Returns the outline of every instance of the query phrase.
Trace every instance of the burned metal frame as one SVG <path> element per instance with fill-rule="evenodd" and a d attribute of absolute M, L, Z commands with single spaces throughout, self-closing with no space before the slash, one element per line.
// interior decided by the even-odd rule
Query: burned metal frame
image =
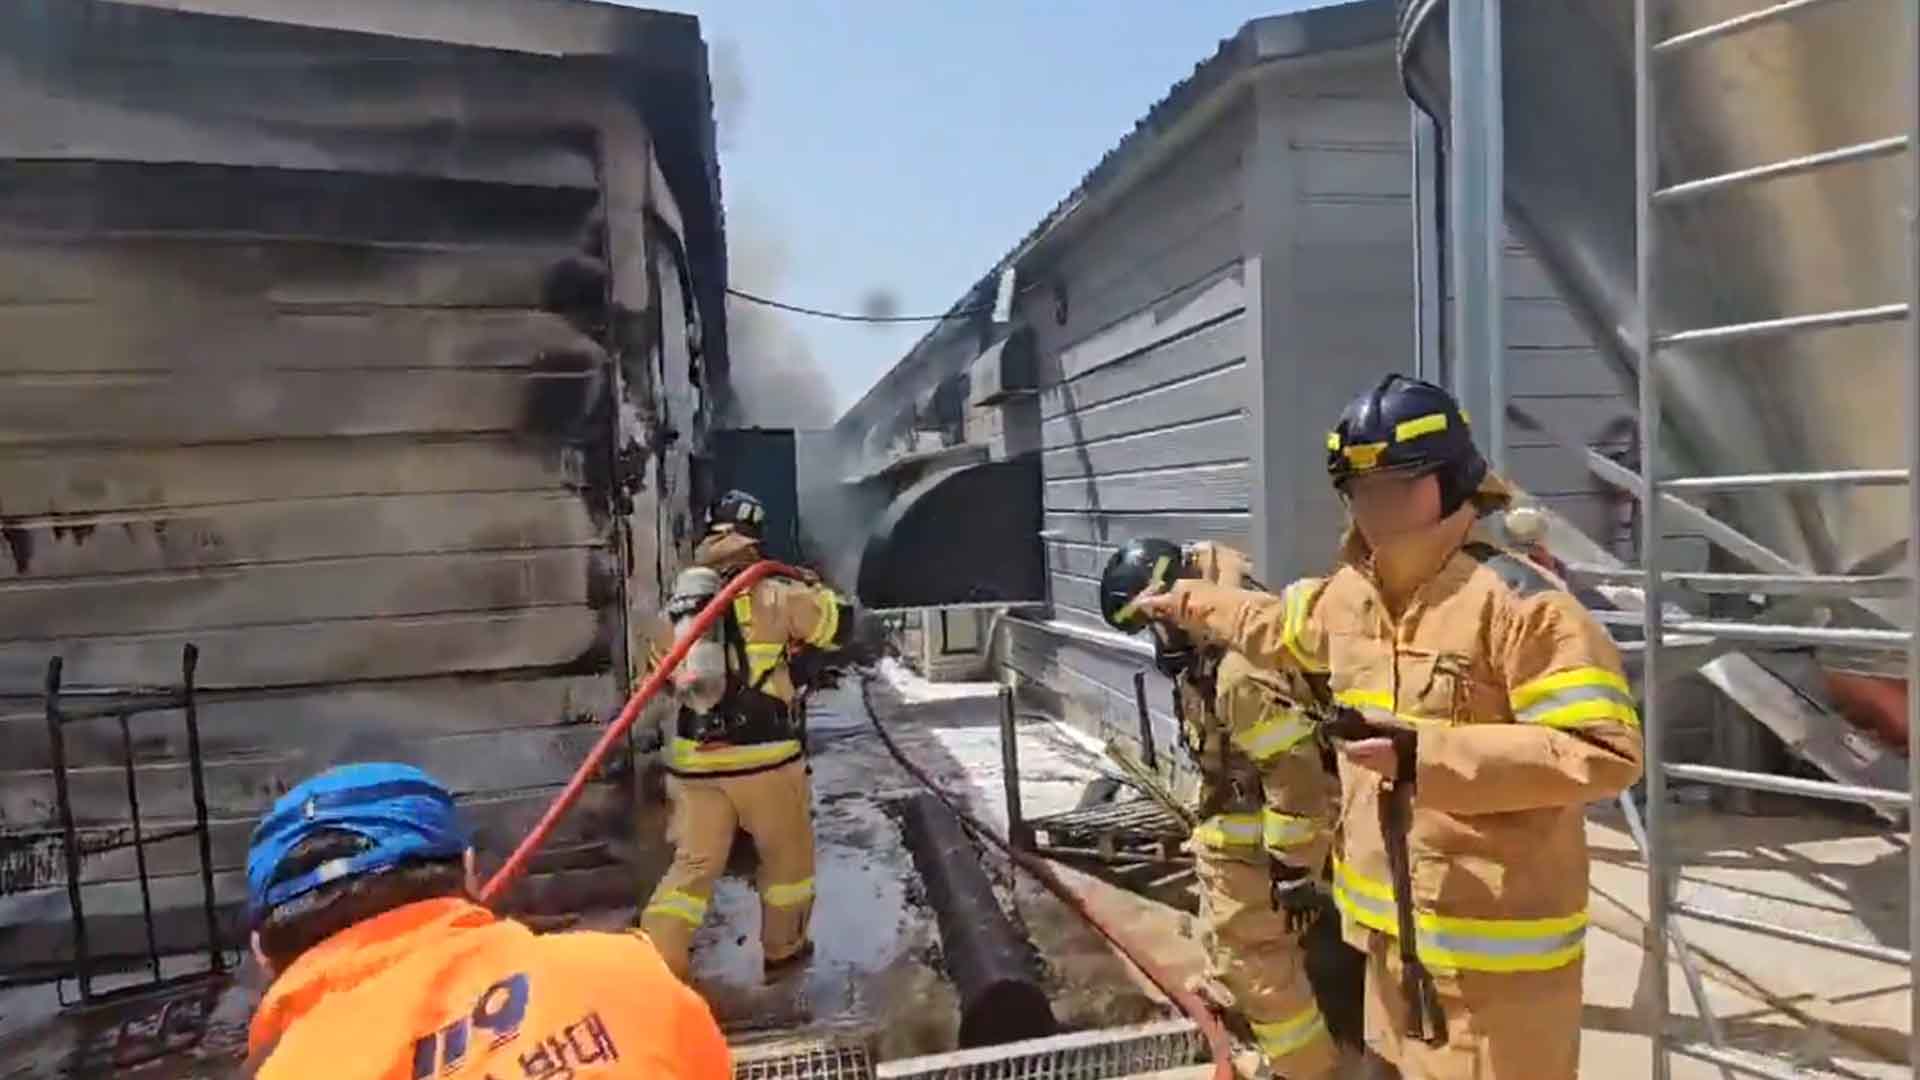
<path fill-rule="evenodd" d="M 77 1003 L 66 1000 L 63 977 L 58 978 L 60 1004 L 94 1004 L 226 972 L 228 964 L 220 939 L 196 694 L 197 646 L 188 642 L 182 649 L 180 686 L 167 690 L 75 691 L 63 686 L 64 660 L 58 655 L 48 661 L 45 683 L 45 710 L 71 920 L 74 976 L 80 993 Z M 108 718 L 117 722 L 132 839 L 94 852 L 131 846 L 135 852 L 149 979 L 99 993 L 93 987 L 96 970 L 85 914 L 81 843 L 70 788 L 65 731 L 68 724 Z M 146 852 L 149 845 L 192 836 L 197 838 L 208 969 L 173 978 L 164 978 Z M 183 713 L 195 823 L 149 836 L 144 834 L 130 727 L 131 719 L 149 713 L 177 710 Z"/>
<path fill-rule="evenodd" d="M 1010 843 L 1019 850 L 1060 858 L 1084 860 L 1121 868 L 1173 865 L 1182 861 L 1177 847 L 1186 837 L 1189 828 L 1156 800 L 1146 797 L 1119 803 L 1092 806 L 1030 819 L 1025 816 L 1020 788 L 1017 740 L 1017 713 L 1013 689 L 1001 687 L 1000 741 Z M 1143 720 L 1143 751 L 1152 747 L 1150 726 Z M 1144 685 L 1135 689 L 1144 708 Z"/>

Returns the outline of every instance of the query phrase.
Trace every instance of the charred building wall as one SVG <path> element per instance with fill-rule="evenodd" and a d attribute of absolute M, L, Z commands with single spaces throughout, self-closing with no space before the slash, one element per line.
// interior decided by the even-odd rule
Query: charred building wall
<path fill-rule="evenodd" d="M 49 657 L 63 656 L 68 683 L 123 688 L 173 682 L 183 643 L 199 646 L 204 754 L 220 900 L 229 913 L 241 897 L 246 834 L 271 799 L 308 774 L 343 759 L 394 759 L 425 766 L 460 794 L 484 861 L 502 857 L 570 773 L 629 684 L 629 625 L 652 609 L 690 541 L 689 464 L 725 375 L 722 247 L 702 46 L 693 19 L 572 4 L 490 5 L 494 18 L 471 24 L 460 4 L 411 4 L 404 33 L 378 33 L 382 4 L 284 5 L 285 18 L 237 19 L 92 2 L 9 6 L 0 23 L 0 82 L 16 120 L 0 138 L 0 741 L 0 968 L 59 962 L 66 949 L 65 871 L 48 847 L 56 799 L 37 689 Z M 630 782 L 596 784 L 539 861 L 523 899 L 553 906 L 632 893 Z M 76 724 L 67 742 L 74 805 L 90 851 L 125 829 L 117 730 Z M 152 832 L 192 815 L 177 716 L 135 724 L 142 811 Z M 136 946 L 139 904 L 131 851 L 87 857 L 82 868 L 95 950 Z M 189 838 L 150 851 L 165 946 L 196 944 L 197 854 Z M 434 25 L 495 33 L 485 45 L 433 41 Z M 303 9 L 337 25 L 301 25 Z"/>

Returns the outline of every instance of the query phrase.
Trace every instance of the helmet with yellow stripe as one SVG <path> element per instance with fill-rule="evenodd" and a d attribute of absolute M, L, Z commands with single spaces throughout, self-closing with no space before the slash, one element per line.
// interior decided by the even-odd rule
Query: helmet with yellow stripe
<path fill-rule="evenodd" d="M 1147 537 L 1123 544 L 1107 563 L 1100 579 L 1101 614 L 1109 625 L 1129 635 L 1149 624 L 1135 606 L 1138 598 L 1167 592 L 1179 578 L 1197 576 L 1185 549 L 1169 540 Z M 1193 639 L 1177 628 L 1152 623 L 1156 667 L 1168 677 L 1177 677 L 1194 659 Z"/>
<path fill-rule="evenodd" d="M 1342 491 L 1356 478 L 1383 474 L 1412 475 L 1436 474 L 1439 480 L 1443 515 L 1452 513 L 1468 500 L 1486 476 L 1488 465 L 1472 441 L 1467 416 L 1452 395 L 1438 385 L 1394 373 L 1354 399 L 1346 408 L 1327 440 L 1327 469 L 1334 486 Z"/>
<path fill-rule="evenodd" d="M 1165 539 L 1145 538 L 1127 542 L 1119 548 L 1106 564 L 1100 582 L 1101 615 L 1110 626 L 1125 633 L 1135 633 L 1147 622 L 1135 608 L 1134 601 L 1145 595 L 1154 595 L 1167 591 L 1178 578 L 1187 575 L 1185 551 L 1179 545 Z"/>

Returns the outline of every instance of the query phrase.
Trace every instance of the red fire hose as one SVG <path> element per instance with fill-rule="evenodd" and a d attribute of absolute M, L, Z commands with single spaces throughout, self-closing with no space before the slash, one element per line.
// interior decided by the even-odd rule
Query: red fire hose
<path fill-rule="evenodd" d="M 673 647 L 632 695 L 544 815 L 481 890 L 481 903 L 491 906 L 519 877 L 609 753 L 617 747 L 644 708 L 688 654 L 694 643 L 720 618 L 734 598 L 768 575 L 804 577 L 804 572 L 774 561 L 757 562 L 732 578 L 676 640 Z M 1215 1080 L 1232 1080 L 1231 1047 L 1221 1023 L 1197 996 L 1183 987 L 1139 946 L 1094 912 L 1085 897 L 1059 877 L 1046 861 L 1012 847 L 951 800 L 927 775 L 902 754 L 882 728 L 881 735 L 896 758 L 953 811 L 998 846 L 1110 942 L 1195 1022 L 1209 1046 Z"/>
<path fill-rule="evenodd" d="M 695 618 L 692 625 L 676 639 L 672 648 L 631 696 L 546 812 L 482 889 L 480 901 L 491 907 L 525 870 L 534 855 L 584 791 L 584 787 L 606 758 L 621 742 L 647 703 L 656 695 L 690 651 L 695 641 L 706 633 L 738 595 L 769 575 L 804 577 L 804 572 L 774 561 L 760 561 L 734 576 Z"/>

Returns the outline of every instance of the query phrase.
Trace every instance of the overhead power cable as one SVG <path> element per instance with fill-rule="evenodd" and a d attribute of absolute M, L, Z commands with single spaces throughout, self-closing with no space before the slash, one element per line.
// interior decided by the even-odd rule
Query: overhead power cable
<path fill-rule="evenodd" d="M 785 302 L 730 287 L 726 291 L 728 295 L 753 303 L 792 313 L 840 321 L 862 323 L 906 323 L 935 322 L 968 317 L 989 312 L 993 309 L 992 304 L 957 310 L 942 314 L 918 315 L 873 315 L 830 311 Z"/>

